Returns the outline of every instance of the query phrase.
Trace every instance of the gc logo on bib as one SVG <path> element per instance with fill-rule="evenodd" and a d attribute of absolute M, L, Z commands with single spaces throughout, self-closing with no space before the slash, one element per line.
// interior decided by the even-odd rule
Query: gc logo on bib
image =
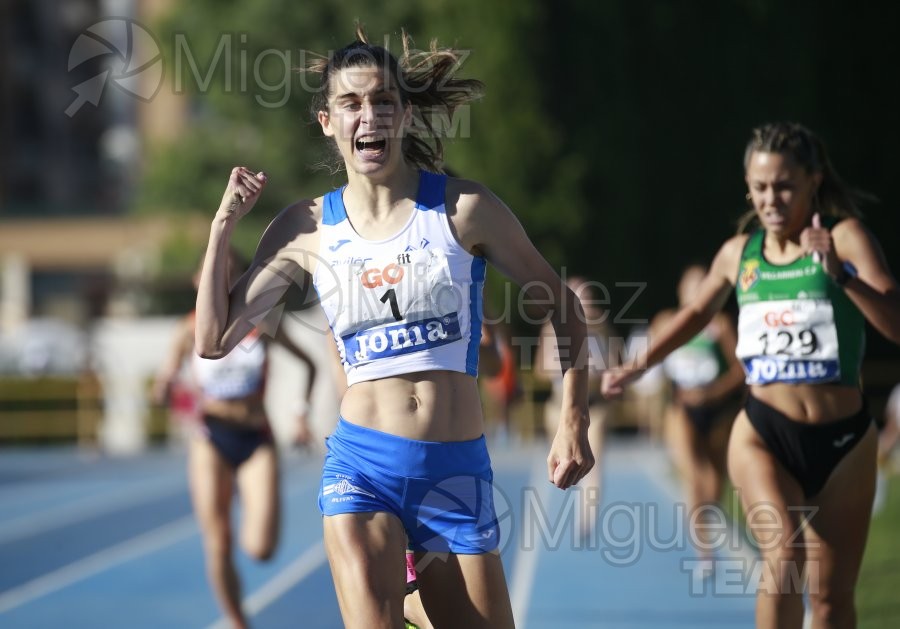
<path fill-rule="evenodd" d="M 753 303 L 742 305 L 739 320 L 739 340 L 736 354 L 744 364 L 747 384 L 792 383 L 823 383 L 840 379 L 840 368 L 837 333 L 832 303 L 826 299 L 796 299 Z"/>

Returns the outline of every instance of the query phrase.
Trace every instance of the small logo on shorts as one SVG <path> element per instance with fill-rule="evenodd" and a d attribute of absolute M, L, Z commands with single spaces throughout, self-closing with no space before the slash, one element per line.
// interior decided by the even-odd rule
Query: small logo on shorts
<path fill-rule="evenodd" d="M 354 485 L 346 479 L 341 479 L 339 482 L 323 486 L 323 496 L 327 496 L 331 494 L 337 494 L 342 496 L 348 494 L 358 494 L 375 497 L 375 495 Z"/>
<path fill-rule="evenodd" d="M 510 501 L 501 491 L 488 480 L 474 476 L 458 476 L 445 479 L 436 484 L 423 496 L 416 515 L 419 541 L 427 552 L 446 552 L 448 543 L 456 543 L 487 549 L 498 547 L 501 552 L 504 545 L 512 539 L 513 513 Z"/>
<path fill-rule="evenodd" d="M 835 448 L 840 448 L 844 446 L 854 437 L 854 433 L 847 433 L 839 439 L 833 440 L 833 444 Z"/>

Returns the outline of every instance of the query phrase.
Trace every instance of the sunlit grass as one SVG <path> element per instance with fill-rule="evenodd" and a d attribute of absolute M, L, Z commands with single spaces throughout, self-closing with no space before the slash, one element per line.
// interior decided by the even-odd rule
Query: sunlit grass
<path fill-rule="evenodd" d="M 895 629 L 900 626 L 900 557 L 900 475 L 894 475 L 888 482 L 885 502 L 881 510 L 873 517 L 861 573 L 856 590 L 858 626 L 865 629 Z M 730 499 L 732 489 L 729 485 L 724 495 L 723 506 L 730 516 L 740 518 L 742 531 L 746 535 L 743 523 L 743 515 L 738 507 L 738 513 L 733 513 L 736 502 Z"/>
<path fill-rule="evenodd" d="M 900 476 L 895 475 L 888 481 L 887 496 L 884 506 L 874 517 L 870 529 L 869 537 L 860 577 L 856 592 L 859 626 L 869 629 L 893 629 L 900 626 L 900 598 L 897 593 L 900 588 Z"/>

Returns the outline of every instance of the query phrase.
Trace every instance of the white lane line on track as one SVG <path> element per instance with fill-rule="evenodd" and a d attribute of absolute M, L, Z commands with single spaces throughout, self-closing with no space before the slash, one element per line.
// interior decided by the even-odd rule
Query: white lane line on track
<path fill-rule="evenodd" d="M 121 488 L 109 493 L 87 497 L 76 502 L 60 505 L 18 517 L 5 522 L 0 522 L 0 544 L 6 543 L 74 524 L 78 522 L 104 515 L 168 495 L 173 495 L 181 491 L 186 491 L 184 478 L 157 483 Z"/>
<path fill-rule="evenodd" d="M 199 533 L 194 518 L 190 515 L 156 528 L 91 555 L 0 594 L 0 614 L 8 611 L 118 565 L 156 551 Z"/>
<path fill-rule="evenodd" d="M 511 603 L 516 626 L 520 629 L 524 629 L 526 625 L 526 618 L 537 569 L 540 544 L 526 550 L 521 542 L 524 532 L 520 532 L 520 539 L 517 540 L 519 549 L 514 568 L 510 579 Z M 538 456 L 529 479 L 529 486 L 537 489 L 537 500 L 539 504 L 548 504 L 551 485 L 546 479 L 547 470 L 545 461 Z M 520 522 L 520 526 L 526 526 L 525 522 Z"/>

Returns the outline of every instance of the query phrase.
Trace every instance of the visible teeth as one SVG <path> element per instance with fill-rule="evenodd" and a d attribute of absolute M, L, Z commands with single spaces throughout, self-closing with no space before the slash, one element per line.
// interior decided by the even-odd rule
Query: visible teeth
<path fill-rule="evenodd" d="M 355 144 L 358 150 L 363 150 L 376 148 L 377 145 L 383 145 L 385 141 L 384 138 L 376 136 L 367 136 L 356 139 Z"/>

